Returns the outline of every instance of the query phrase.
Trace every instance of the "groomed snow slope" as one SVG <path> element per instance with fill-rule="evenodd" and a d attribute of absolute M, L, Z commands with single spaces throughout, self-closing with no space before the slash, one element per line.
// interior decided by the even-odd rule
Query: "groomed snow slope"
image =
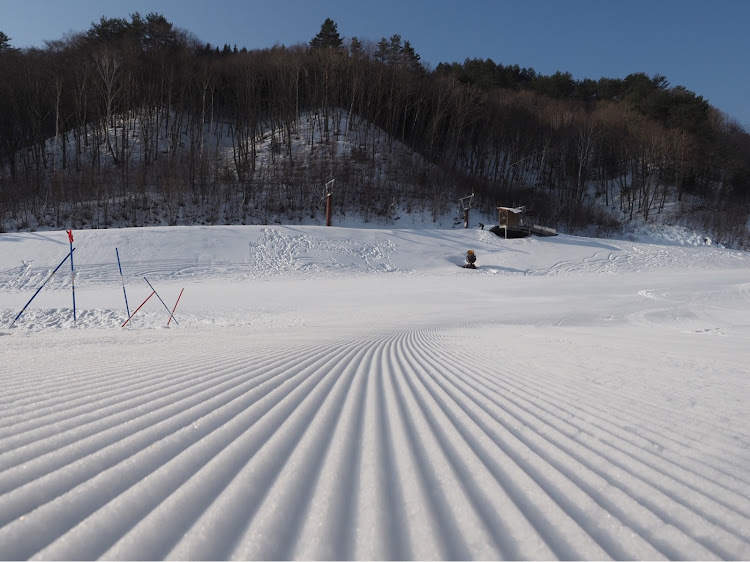
<path fill-rule="evenodd" d="M 715 559 L 750 559 L 750 254 L 730 250 L 567 237 L 504 240 L 479 230 L 372 230 L 353 228 L 250 226 L 99 230 L 75 232 L 77 322 L 73 322 L 70 266 L 66 262 L 12 327 L 13 319 L 70 249 L 65 232 L 0 234 L 0 557 L 7 559 L 335 559 Z M 150 293 L 146 276 L 170 309 L 185 288 L 169 329 L 166 306 L 152 297 L 125 329 L 119 327 L 128 317 L 114 248 L 119 249 L 131 313 Z M 477 251 L 479 270 L 457 267 L 468 248 Z"/>

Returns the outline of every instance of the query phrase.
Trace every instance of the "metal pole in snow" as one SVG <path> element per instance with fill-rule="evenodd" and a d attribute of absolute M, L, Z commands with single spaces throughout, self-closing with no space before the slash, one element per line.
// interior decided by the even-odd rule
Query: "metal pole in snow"
<path fill-rule="evenodd" d="M 149 281 L 144 277 L 144 279 L 152 290 L 153 290 L 156 295 L 169 313 L 171 318 L 175 321 L 175 323 L 179 325 L 179 324 L 168 307 L 161 298 L 156 291 Z"/>
<path fill-rule="evenodd" d="M 12 328 L 15 323 L 38 294 L 41 290 L 46 284 L 54 275 L 70 256 L 71 258 L 75 248 L 71 248 L 71 250 L 37 290 L 31 298 L 10 324 L 9 328 Z"/>
<path fill-rule="evenodd" d="M 331 227 L 332 202 L 332 187 L 336 179 L 333 179 L 325 183 L 325 191 L 324 191 L 326 202 L 326 226 Z"/>
<path fill-rule="evenodd" d="M 331 226 L 331 216 L 332 194 L 328 193 L 326 197 L 326 226 L 329 227 Z"/>
<path fill-rule="evenodd" d="M 134 312 L 132 315 L 130 315 L 128 319 L 123 323 L 121 327 L 124 327 L 130 320 L 142 307 L 155 293 L 155 291 L 152 291 L 152 292 Z"/>
<path fill-rule="evenodd" d="M 74 325 L 75 325 L 77 319 L 76 316 L 75 288 L 75 274 L 73 258 L 73 253 L 72 255 L 73 247 L 73 240 L 72 229 L 67 231 L 68 236 L 71 250 L 70 254 L 71 268 L 71 274 L 72 296 L 73 303 Z"/>
<path fill-rule="evenodd" d="M 126 305 L 126 309 L 128 316 L 128 320 L 130 317 L 128 302 L 125 287 L 124 281 L 124 277 L 122 272 L 121 265 L 118 248 L 116 248 L 117 259 L 118 261 L 118 266 L 121 277 L 123 291 Z"/>
<path fill-rule="evenodd" d="M 182 294 L 184 290 L 184 288 L 182 288 L 179 295 L 174 307 L 172 310 L 172 315 L 176 309 Z M 170 322 L 171 322 L 172 318 L 170 318 L 167 325 L 169 326 Z"/>

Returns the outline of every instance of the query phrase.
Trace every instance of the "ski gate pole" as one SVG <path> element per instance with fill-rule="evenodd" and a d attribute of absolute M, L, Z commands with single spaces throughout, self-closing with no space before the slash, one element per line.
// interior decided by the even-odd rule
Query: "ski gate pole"
<path fill-rule="evenodd" d="M 71 246 L 71 250 L 37 290 L 31 298 L 10 324 L 9 328 L 12 328 L 15 323 L 38 294 L 41 290 L 60 268 L 70 256 L 72 258 L 73 251 L 76 249 Z"/>
<path fill-rule="evenodd" d="M 155 293 L 155 291 L 152 291 L 152 292 L 141 304 L 133 313 L 133 314 L 129 316 L 127 320 L 123 323 L 121 327 L 124 327 L 130 320 Z"/>
<path fill-rule="evenodd" d="M 116 248 L 116 253 L 118 262 L 118 266 L 121 278 L 123 291 L 125 300 L 127 315 L 128 313 L 128 320 L 130 317 L 130 315 L 128 303 L 126 291 L 125 289 L 124 278 L 121 267 L 121 263 L 120 261 L 118 248 Z"/>
<path fill-rule="evenodd" d="M 175 323 L 179 325 L 179 324 L 168 307 L 161 298 L 146 277 L 144 275 L 144 279 L 152 290 L 153 290 L 157 297 L 161 302 L 169 313 L 171 318 L 175 321 Z"/>
<path fill-rule="evenodd" d="M 74 326 L 76 322 L 76 312 L 75 289 L 75 274 L 73 256 L 72 252 L 73 250 L 73 238 L 72 229 L 67 231 L 71 249 L 70 253 L 71 271 L 72 299 L 73 305 Z"/>
<path fill-rule="evenodd" d="M 175 310 L 176 310 L 178 304 L 184 290 L 184 288 L 182 288 L 179 295 L 174 307 L 172 310 L 172 315 L 173 315 Z M 169 326 L 170 323 L 172 319 L 172 317 L 169 318 L 167 326 Z"/>

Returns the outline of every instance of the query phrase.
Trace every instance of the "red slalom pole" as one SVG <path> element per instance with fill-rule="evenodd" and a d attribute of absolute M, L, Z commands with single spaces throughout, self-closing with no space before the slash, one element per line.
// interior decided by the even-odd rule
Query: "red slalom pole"
<path fill-rule="evenodd" d="M 76 311 L 75 288 L 75 274 L 73 258 L 73 246 L 74 238 L 71 230 L 66 231 L 68 235 L 70 246 L 71 251 L 70 255 L 71 267 L 71 276 L 72 296 L 73 308 L 74 322 L 74 326 L 76 323 Z"/>
<path fill-rule="evenodd" d="M 167 325 L 169 326 L 170 322 L 173 317 L 174 312 L 176 309 L 180 299 L 184 290 L 184 288 L 182 288 L 171 314 L 170 318 Z"/>
<path fill-rule="evenodd" d="M 130 320 L 140 309 L 155 293 L 155 291 L 152 291 L 152 292 L 143 302 L 127 320 L 123 323 L 121 327 L 124 327 Z"/>

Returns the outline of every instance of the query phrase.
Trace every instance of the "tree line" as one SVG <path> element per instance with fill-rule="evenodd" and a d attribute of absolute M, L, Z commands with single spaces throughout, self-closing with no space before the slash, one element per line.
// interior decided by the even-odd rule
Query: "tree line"
<path fill-rule="evenodd" d="M 535 209 L 545 223 L 573 230 L 593 225 L 608 230 L 639 216 L 648 221 L 667 209 L 729 244 L 747 244 L 747 208 L 750 200 L 750 134 L 686 88 L 670 86 L 665 77 L 634 74 L 623 79 L 575 80 L 567 72 L 545 77 L 532 70 L 478 59 L 426 68 L 412 44 L 397 34 L 379 41 L 340 37 L 335 22 L 327 19 L 309 43 L 258 50 L 205 44 L 156 13 L 124 19 L 103 18 L 89 29 L 33 49 L 17 50 L 0 31 L 0 178 L 0 227 L 106 226 L 123 219 L 129 224 L 295 220 L 318 213 L 319 191 L 334 176 L 340 208 L 370 220 L 392 221 L 395 207 L 435 218 L 453 210 L 458 198 L 473 192 L 482 210 L 489 212 L 497 205 L 524 204 Z"/>

